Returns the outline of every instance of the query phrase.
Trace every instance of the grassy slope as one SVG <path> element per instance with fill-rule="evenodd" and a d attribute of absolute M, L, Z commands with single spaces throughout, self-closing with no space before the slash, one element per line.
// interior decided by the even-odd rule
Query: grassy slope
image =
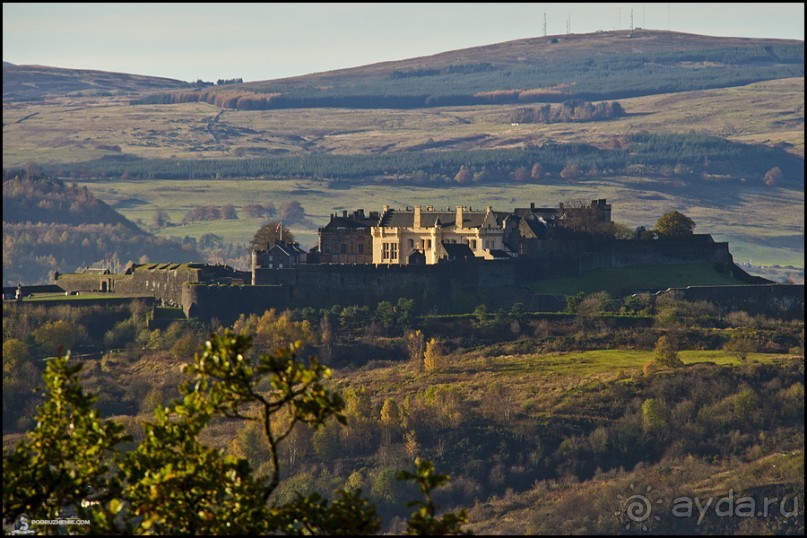
<path fill-rule="evenodd" d="M 190 83 L 166 78 L 84 69 L 69 69 L 35 65 L 16 65 L 3 63 L 3 98 L 39 99 L 59 95 L 73 95 L 122 94 L 148 91 L 181 89 L 190 87 Z"/>
<path fill-rule="evenodd" d="M 599 143 L 628 133 L 644 131 L 678 133 L 696 130 L 747 143 L 774 144 L 785 142 L 793 153 L 804 156 L 803 109 L 804 77 L 756 83 L 742 87 L 658 95 L 619 100 L 628 115 L 612 121 L 576 124 L 510 124 L 510 114 L 517 105 L 499 105 L 408 110 L 298 109 L 270 111 L 224 111 L 210 126 L 219 138 L 218 142 L 207 128 L 221 110 L 205 103 L 130 106 L 120 98 L 62 98 L 49 101 L 47 105 L 31 103 L 4 103 L 4 131 L 3 160 L 5 166 L 20 166 L 30 161 L 72 162 L 119 154 L 113 147 L 118 146 L 121 153 L 147 158 L 218 158 L 278 151 L 290 154 L 316 152 L 351 154 L 403 150 L 431 142 L 442 148 L 519 147 L 526 143 L 542 144 L 547 141 Z"/>

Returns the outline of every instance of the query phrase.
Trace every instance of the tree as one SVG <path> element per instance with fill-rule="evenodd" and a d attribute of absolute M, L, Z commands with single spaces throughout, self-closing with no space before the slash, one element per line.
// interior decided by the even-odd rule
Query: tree
<path fill-rule="evenodd" d="M 748 359 L 748 354 L 756 351 L 757 343 L 756 345 L 757 338 L 756 331 L 751 328 L 740 328 L 731 334 L 730 338 L 723 347 L 724 350 L 733 353 L 740 362 L 744 362 Z"/>
<path fill-rule="evenodd" d="M 539 163 L 535 163 L 532 167 L 531 171 L 530 176 L 532 179 L 537 180 L 541 179 L 543 172 L 543 168 L 541 164 Z"/>
<path fill-rule="evenodd" d="M 426 344 L 424 334 L 419 330 L 411 330 L 406 333 L 406 344 L 410 362 L 414 367 L 416 372 L 421 372 L 424 367 L 424 356 Z"/>
<path fill-rule="evenodd" d="M 158 208 L 155 213 L 153 221 L 154 226 L 159 227 L 164 227 L 170 222 L 168 216 L 164 210 L 160 208 Z"/>
<path fill-rule="evenodd" d="M 560 174 L 561 178 L 566 179 L 575 179 L 579 177 L 581 173 L 580 168 L 578 164 L 574 162 L 568 162 L 561 171 Z"/>
<path fill-rule="evenodd" d="M 251 248 L 261 250 L 265 250 L 274 246 L 276 242 L 282 240 L 285 242 L 294 242 L 295 240 L 293 233 L 282 225 L 280 221 L 274 220 L 270 220 L 260 227 L 255 233 L 250 243 Z"/>
<path fill-rule="evenodd" d="M 693 231 L 696 225 L 692 219 L 677 211 L 672 211 L 661 216 L 656 223 L 656 231 L 663 236 L 671 238 L 685 238 L 693 235 Z"/>
<path fill-rule="evenodd" d="M 671 341 L 666 335 L 662 335 L 657 341 L 654 351 L 654 359 L 657 364 L 669 367 L 676 367 L 683 366 L 683 363 L 678 356 L 676 348 Z"/>
<path fill-rule="evenodd" d="M 404 480 L 412 480 L 418 485 L 426 501 L 411 501 L 407 506 L 419 506 L 418 510 L 413 513 L 407 523 L 407 535 L 461 535 L 466 533 L 461 530 L 461 526 L 467 519 L 465 511 L 461 510 L 458 514 L 448 513 L 437 519 L 435 516 L 436 506 L 431 497 L 430 491 L 448 482 L 448 477 L 435 472 L 434 466 L 431 462 L 416 458 L 416 470 L 415 474 L 404 471 L 399 472 L 397 478 Z"/>
<path fill-rule="evenodd" d="M 445 360 L 443 356 L 442 346 L 439 340 L 431 338 L 426 345 L 424 356 L 424 370 L 427 372 L 433 372 L 442 369 Z"/>
<path fill-rule="evenodd" d="M 526 167 L 520 166 L 515 169 L 513 173 L 513 177 L 515 181 L 520 182 L 525 182 L 530 177 L 530 173 Z"/>
<path fill-rule="evenodd" d="M 468 183 L 472 177 L 472 173 L 463 163 L 457 173 L 454 177 L 455 182 L 462 184 Z"/>
<path fill-rule="evenodd" d="M 668 410 L 665 404 L 661 401 L 653 398 L 645 399 L 642 405 L 642 428 L 646 433 L 657 434 L 661 432 L 667 426 L 668 420 Z"/>
<path fill-rule="evenodd" d="M 331 372 L 312 357 L 307 363 L 297 360 L 294 346 L 255 358 L 249 357 L 250 337 L 228 331 L 210 337 L 201 353 L 182 369 L 191 378 L 180 387 L 181 397 L 167 406 L 157 406 L 153 420 L 145 424 L 143 441 L 124 454 L 119 445 L 132 439 L 123 434 L 123 426 L 103 419 L 93 407 L 96 397 L 85 392 L 80 383 L 81 364 L 71 364 L 67 355 L 50 360 L 44 374 L 47 390 L 35 429 L 3 456 L 3 518 L 6 525 L 25 513 L 32 519 L 57 519 L 69 514 L 89 521 L 92 532 L 107 534 L 373 534 L 381 528 L 375 507 L 357 491 L 336 491 L 330 502 L 317 492 L 282 503 L 273 502 L 273 495 L 280 483 L 280 445 L 299 424 L 317 429 L 333 418 L 345 425 L 345 401 L 322 384 Z M 269 472 L 257 477 L 247 460 L 204 445 L 198 437 L 213 419 L 225 417 L 256 425 L 268 446 Z M 416 460 L 416 474 L 402 472 L 401 479 L 416 479 L 426 500 L 408 522 L 410 530 L 458 533 L 465 520 L 464 512 L 436 517 L 430 491 L 448 482 L 448 476 L 436 473 L 430 462 Z"/>
<path fill-rule="evenodd" d="M 121 461 L 121 454 L 115 451 L 117 445 L 129 439 L 122 432 L 124 427 L 110 421 L 102 421 L 97 410 L 92 408 L 97 397 L 85 393 L 79 382 L 80 363 L 69 362 L 69 354 L 50 359 L 43 376 L 46 386 L 46 401 L 38 409 L 36 426 L 15 448 L 3 454 L 3 514 L 5 523 L 24 513 L 33 519 L 55 519 L 70 509 L 81 519 L 90 519 L 93 531 L 103 533 L 111 524 L 114 516 L 122 507 L 116 500 L 120 492 L 120 482 L 106 474 Z M 109 501 L 89 509 L 82 501 L 91 498 L 94 492 L 106 492 Z"/>
<path fill-rule="evenodd" d="M 777 183 L 781 181 L 784 175 L 780 168 L 778 166 L 774 166 L 765 173 L 763 180 L 766 186 L 773 186 Z"/>

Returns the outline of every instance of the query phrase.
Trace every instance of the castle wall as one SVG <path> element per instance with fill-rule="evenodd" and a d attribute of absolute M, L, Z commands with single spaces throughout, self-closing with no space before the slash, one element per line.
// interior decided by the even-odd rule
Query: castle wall
<path fill-rule="evenodd" d="M 191 284 L 183 288 L 181 303 L 187 317 L 195 317 L 206 320 L 217 319 L 224 325 L 230 325 L 242 314 L 248 315 L 253 313 L 259 315 L 272 308 L 283 310 L 292 306 L 289 286 L 216 285 Z"/>
<path fill-rule="evenodd" d="M 770 285 L 705 286 L 691 286 L 684 288 L 672 288 L 661 293 L 677 292 L 681 293 L 684 299 L 690 301 L 704 300 L 716 305 L 722 315 L 733 311 L 745 311 L 752 315 L 760 314 L 785 319 L 804 319 L 804 285 L 768 284 Z"/>
<path fill-rule="evenodd" d="M 146 264 L 135 268 L 131 274 L 102 275 L 98 274 L 58 274 L 56 284 L 67 292 L 104 292 L 125 295 L 151 295 L 167 305 L 183 305 L 183 289 L 186 284 L 193 284 L 201 282 L 216 283 L 240 283 L 249 282 L 249 273 L 236 271 L 224 266 L 213 266 L 189 264 Z"/>

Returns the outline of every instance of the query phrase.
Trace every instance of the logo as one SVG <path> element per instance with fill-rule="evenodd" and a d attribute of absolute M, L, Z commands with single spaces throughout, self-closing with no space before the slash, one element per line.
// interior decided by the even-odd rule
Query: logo
<path fill-rule="evenodd" d="M 14 522 L 14 529 L 10 534 L 19 535 L 23 535 L 34 534 L 34 530 L 29 530 L 29 519 L 27 515 L 23 513 L 16 518 Z"/>
<path fill-rule="evenodd" d="M 617 499 L 620 503 L 620 509 L 614 513 L 621 521 L 626 522 L 624 528 L 628 530 L 632 528 L 639 530 L 649 531 L 654 523 L 660 521 L 660 517 L 653 514 L 654 504 L 659 506 L 663 502 L 660 498 L 653 503 L 648 496 L 651 491 L 652 487 L 648 485 L 643 495 L 635 492 L 635 485 L 631 484 L 630 488 L 632 494 L 626 498 L 621 495 L 617 495 Z"/>

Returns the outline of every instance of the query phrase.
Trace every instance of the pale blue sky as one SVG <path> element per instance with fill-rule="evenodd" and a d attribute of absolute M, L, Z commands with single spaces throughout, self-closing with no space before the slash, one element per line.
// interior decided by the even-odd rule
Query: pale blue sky
<path fill-rule="evenodd" d="M 175 78 L 187 81 L 242 77 L 245 81 L 266 80 L 436 54 L 442 52 L 544 35 L 544 13 L 548 35 L 576 33 L 630 28 L 632 11 L 634 27 L 720 36 L 804 39 L 804 3 L 605 3 L 299 3 L 199 3 L 195 4 L 151 3 L 3 3 L 3 60 L 14 63 L 90 69 Z"/>

